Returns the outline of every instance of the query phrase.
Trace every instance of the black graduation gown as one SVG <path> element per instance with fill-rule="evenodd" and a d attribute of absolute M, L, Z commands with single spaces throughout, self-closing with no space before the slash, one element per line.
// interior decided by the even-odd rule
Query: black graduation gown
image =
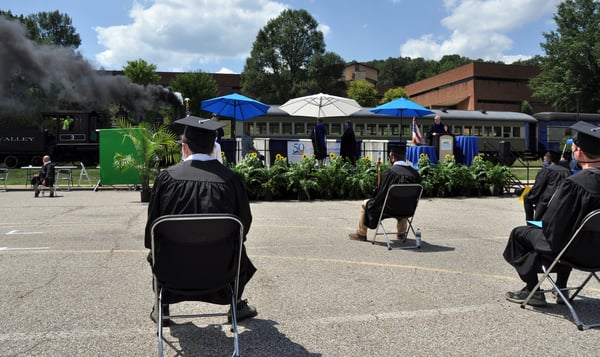
<path fill-rule="evenodd" d="M 520 276 L 533 278 L 540 270 L 542 261 L 538 252 L 545 252 L 550 256 L 559 252 L 563 248 L 586 215 L 596 209 L 600 209 L 600 169 L 585 169 L 563 180 L 549 204 L 542 218 L 543 228 L 528 226 L 517 227 L 513 229 L 503 255 L 506 261 L 515 267 Z M 578 251 L 593 249 L 600 252 L 600 242 L 585 247 L 575 241 L 569 250 L 571 254 L 564 257 L 576 256 Z M 592 264 L 595 262 L 580 262 L 583 266 Z"/>
<path fill-rule="evenodd" d="M 341 137 L 340 150 L 340 155 L 344 158 L 348 158 L 353 165 L 356 160 L 356 144 L 355 133 L 351 127 L 347 127 Z"/>
<path fill-rule="evenodd" d="M 411 166 L 397 165 L 392 165 L 391 167 L 383 171 L 380 184 L 372 198 L 368 200 L 364 217 L 364 222 L 367 227 L 371 229 L 375 229 L 384 203 L 388 188 L 394 184 L 421 183 L 421 178 L 418 172 Z"/>
<path fill-rule="evenodd" d="M 161 172 L 158 176 L 154 184 L 148 208 L 148 218 L 145 233 L 145 248 L 151 248 L 151 226 L 153 221 L 162 215 L 204 213 L 228 213 L 236 215 L 244 225 L 244 240 L 251 226 L 252 218 L 248 197 L 240 177 L 230 169 L 215 160 L 204 161 L 188 160 L 173 166 Z M 243 247 L 240 273 L 239 296 L 243 293 L 244 287 L 256 271 L 256 269 L 247 256 L 245 248 Z M 203 300 L 220 303 L 229 303 L 227 299 L 222 300 L 223 294 L 218 294 L 214 297 Z"/>
<path fill-rule="evenodd" d="M 554 164 L 544 169 L 540 170 L 536 176 L 534 185 L 526 196 L 526 200 L 535 205 L 535 213 L 534 220 L 540 220 L 552 196 L 562 181 L 567 177 L 571 175 L 571 170 L 560 165 Z"/>

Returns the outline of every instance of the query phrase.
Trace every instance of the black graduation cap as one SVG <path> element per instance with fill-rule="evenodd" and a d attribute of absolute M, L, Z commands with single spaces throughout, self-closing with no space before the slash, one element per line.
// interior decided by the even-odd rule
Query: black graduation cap
<path fill-rule="evenodd" d="M 590 123 L 581 121 L 569 127 L 575 131 L 575 134 L 573 138 L 573 142 L 585 152 L 594 155 L 600 155 L 600 126 Z"/>
<path fill-rule="evenodd" d="M 196 142 L 200 141 L 209 140 L 214 140 L 216 137 L 216 130 L 227 125 L 216 120 L 203 118 L 192 116 L 188 116 L 177 120 L 173 123 L 185 125 L 185 128 L 183 134 L 188 140 Z"/>

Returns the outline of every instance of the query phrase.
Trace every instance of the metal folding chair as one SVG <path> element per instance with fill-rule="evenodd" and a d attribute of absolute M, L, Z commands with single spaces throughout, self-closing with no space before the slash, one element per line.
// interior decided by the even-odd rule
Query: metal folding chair
<path fill-rule="evenodd" d="M 0 192 L 6 192 L 7 190 L 7 182 L 9 170 L 6 168 L 0 168 L 0 181 L 1 183 L 2 181 L 4 189 L 0 189 Z"/>
<path fill-rule="evenodd" d="M 415 245 L 411 246 L 403 246 L 402 249 L 407 249 L 420 248 L 421 245 L 420 236 L 416 234 L 415 230 L 412 225 L 412 221 L 424 187 L 419 184 L 394 184 L 389 187 L 384 201 L 383 208 L 380 214 L 372 243 L 374 244 L 378 235 L 383 235 L 386 241 L 388 250 L 392 249 L 391 241 L 388 235 L 393 234 L 397 235 L 401 233 L 404 237 L 402 242 L 406 242 L 408 236 L 408 232 L 411 231 L 415 237 Z M 390 218 L 397 219 L 406 219 L 408 223 L 407 231 L 403 232 L 387 232 L 383 224 L 383 221 Z"/>
<path fill-rule="evenodd" d="M 151 228 L 152 236 L 151 245 L 152 263 L 155 291 L 155 306 L 158 310 L 157 327 L 159 356 L 163 356 L 163 313 L 162 305 L 186 301 L 204 301 L 210 303 L 224 305 L 229 304 L 232 315 L 231 321 L 234 338 L 234 350 L 232 356 L 239 356 L 238 333 L 236 311 L 243 237 L 243 224 L 236 216 L 228 214 L 192 214 L 190 215 L 170 215 L 160 217 L 154 221 Z M 198 314 L 194 315 L 169 315 L 170 320 L 180 317 L 200 317 L 205 315 Z M 216 292 L 222 293 L 225 297 L 218 300 L 213 299 Z"/>
<path fill-rule="evenodd" d="M 72 170 L 70 169 L 66 169 L 62 168 L 64 169 L 57 169 L 55 182 L 55 186 L 57 190 L 59 185 L 61 181 L 66 181 L 67 183 L 67 191 L 70 191 L 71 187 L 73 183 L 72 178 Z"/>
<path fill-rule="evenodd" d="M 575 299 L 586 285 L 593 277 L 599 284 L 600 260 L 597 253 L 600 252 L 600 208 L 586 215 L 582 222 L 564 247 L 557 256 L 553 258 L 552 262 L 548 267 L 542 265 L 543 276 L 524 302 L 520 305 L 524 309 L 533 295 L 547 279 L 553 288 L 544 290 L 542 292 L 555 292 L 562 300 L 568 308 L 575 323 L 579 330 L 600 327 L 600 322 L 596 323 L 583 323 L 580 318 L 573 305 Z M 589 273 L 580 285 L 563 288 L 559 288 L 550 273 L 557 264 L 569 266 L 573 269 L 583 271 Z M 569 296 L 570 290 L 575 291 Z"/>

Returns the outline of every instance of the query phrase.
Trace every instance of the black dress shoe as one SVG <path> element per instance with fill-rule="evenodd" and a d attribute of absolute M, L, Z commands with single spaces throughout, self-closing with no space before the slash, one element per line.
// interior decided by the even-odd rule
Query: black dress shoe
<path fill-rule="evenodd" d="M 257 316 L 257 312 L 256 308 L 252 306 L 247 303 L 247 299 L 237 302 L 236 311 L 236 318 L 237 322 Z M 230 323 L 232 320 L 232 315 L 230 310 L 228 313 L 228 322 Z"/>

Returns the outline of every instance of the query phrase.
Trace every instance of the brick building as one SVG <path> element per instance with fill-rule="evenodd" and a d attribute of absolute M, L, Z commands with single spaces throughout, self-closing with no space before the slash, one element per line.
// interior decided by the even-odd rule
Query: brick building
<path fill-rule="evenodd" d="M 412 100 L 426 107 L 434 109 L 448 109 L 506 111 L 521 112 L 522 101 L 528 101 L 532 107 L 533 112 L 553 111 L 551 107 L 540 100 L 532 97 L 532 92 L 528 85 L 529 80 L 539 74 L 540 68 L 533 66 L 510 65 L 472 62 L 468 64 L 412 84 L 406 85 L 406 91 Z"/>

